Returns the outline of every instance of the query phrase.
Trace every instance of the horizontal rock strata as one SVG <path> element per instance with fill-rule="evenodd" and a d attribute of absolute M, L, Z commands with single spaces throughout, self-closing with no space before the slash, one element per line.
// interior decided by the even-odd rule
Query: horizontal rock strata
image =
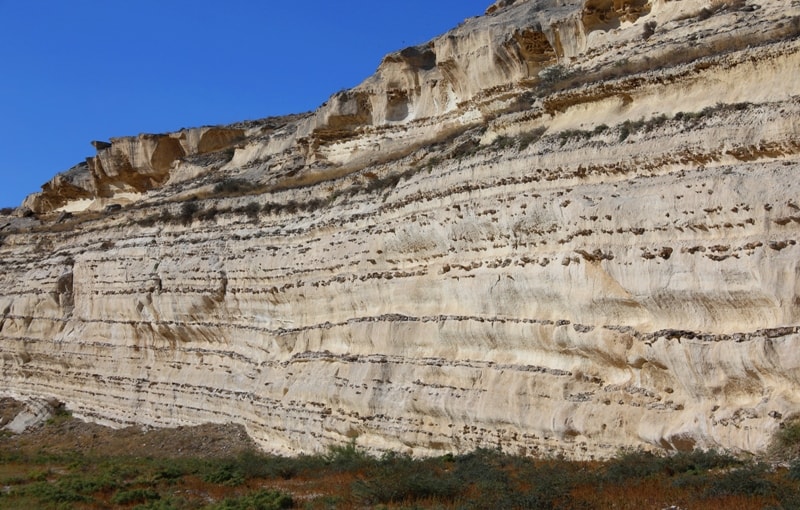
<path fill-rule="evenodd" d="M 424 455 L 494 446 L 515 453 L 585 458 L 613 456 L 619 448 L 763 450 L 773 432 L 800 410 L 800 180 L 800 80 L 800 7 L 790 2 L 570 2 L 527 1 L 499 3 L 433 42 L 387 56 L 375 76 L 351 91 L 336 94 L 314 114 L 110 141 L 86 164 L 57 177 L 25 203 L 31 213 L 0 220 L 0 378 L 5 395 L 58 398 L 79 417 L 114 425 L 178 426 L 205 422 L 242 424 L 266 450 L 284 453 L 313 452 L 351 439 L 373 451 L 397 450 Z"/>

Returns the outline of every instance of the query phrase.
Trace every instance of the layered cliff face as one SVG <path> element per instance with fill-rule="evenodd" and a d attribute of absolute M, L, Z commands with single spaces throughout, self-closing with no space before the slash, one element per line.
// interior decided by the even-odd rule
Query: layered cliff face
<path fill-rule="evenodd" d="M 5 395 L 61 399 L 78 416 L 108 424 L 180 425 L 207 422 L 241 423 L 266 450 L 287 453 L 312 452 L 354 438 L 364 448 L 434 454 L 485 446 L 533 455 L 562 454 L 572 458 L 605 457 L 624 447 L 681 450 L 712 447 L 754 453 L 764 448 L 773 432 L 800 412 L 800 182 L 796 176 L 800 163 L 800 6 L 792 2 L 631 2 L 505 0 L 434 41 L 387 56 L 375 75 L 354 89 L 337 94 L 312 114 L 97 143 L 98 155 L 50 182 L 25 204 L 39 216 L 0 219 L 0 377 Z"/>

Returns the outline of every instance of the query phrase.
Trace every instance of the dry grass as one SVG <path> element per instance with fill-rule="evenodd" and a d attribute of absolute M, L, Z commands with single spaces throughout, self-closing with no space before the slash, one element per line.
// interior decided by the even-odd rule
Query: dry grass
<path fill-rule="evenodd" d="M 20 435 L 0 434 L 0 509 L 34 508 L 47 510 L 64 508 L 217 509 L 294 507 L 310 509 L 403 508 L 473 509 L 485 508 L 634 509 L 671 507 L 736 510 L 771 508 L 800 508 L 800 461 L 794 459 L 800 440 L 797 423 L 790 420 L 775 439 L 775 447 L 794 456 L 783 459 L 789 468 L 752 463 L 711 452 L 682 453 L 668 458 L 634 451 L 607 462 L 575 462 L 521 458 L 490 450 L 418 460 L 396 454 L 379 458 L 367 455 L 354 444 L 332 448 L 326 455 L 287 458 L 259 454 L 240 427 L 224 426 L 188 427 L 168 430 L 110 429 L 78 421 L 64 413 L 38 428 Z M 20 409 L 18 403 L 0 399 L 0 413 L 7 418 Z"/>

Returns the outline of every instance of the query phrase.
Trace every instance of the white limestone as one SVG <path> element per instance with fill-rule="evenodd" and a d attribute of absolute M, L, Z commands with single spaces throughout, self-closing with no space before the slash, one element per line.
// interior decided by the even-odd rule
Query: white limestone
<path fill-rule="evenodd" d="M 285 453 L 320 451 L 353 438 L 372 451 L 397 450 L 423 455 L 498 446 L 514 453 L 588 458 L 613 456 L 619 448 L 764 450 L 774 430 L 800 412 L 799 199 L 800 129 L 798 7 L 785 1 L 763 2 L 753 11 L 720 2 L 710 16 L 696 16 L 706 4 L 694 1 L 621 3 L 623 10 L 604 12 L 590 2 L 499 1 L 485 17 L 471 19 L 430 43 L 387 56 L 374 76 L 352 90 L 336 94 L 314 114 L 161 135 L 115 139 L 86 164 L 62 174 L 25 202 L 42 220 L 16 218 L 0 231 L 0 379 L 4 393 L 62 400 L 76 415 L 106 424 L 168 426 L 213 422 L 240 422 L 266 450 Z M 644 23 L 657 21 L 653 35 L 644 39 Z"/>

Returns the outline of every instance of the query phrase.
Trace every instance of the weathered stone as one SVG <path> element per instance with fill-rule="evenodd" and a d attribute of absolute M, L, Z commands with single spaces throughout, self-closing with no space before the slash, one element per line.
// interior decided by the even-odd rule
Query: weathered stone
<path fill-rule="evenodd" d="M 16 397 L 57 398 L 79 417 L 117 425 L 177 426 L 209 422 L 242 424 L 266 450 L 285 453 L 320 451 L 353 438 L 371 451 L 400 450 L 422 455 L 499 446 L 509 452 L 582 458 L 613 456 L 619 448 L 762 450 L 783 419 L 800 412 L 800 215 L 798 211 L 800 151 L 800 43 L 787 20 L 800 14 L 790 1 L 765 2 L 753 13 L 724 8 L 705 14 L 699 1 L 652 2 L 499 1 L 487 16 L 471 19 L 429 43 L 386 56 L 375 75 L 351 90 L 336 94 L 313 114 L 113 140 L 87 163 L 55 178 L 25 205 L 39 215 L 4 227 L 0 259 L 0 392 Z M 108 214 L 83 213 L 129 202 L 137 203 Z M 643 37 L 646 22 L 659 28 Z"/>

